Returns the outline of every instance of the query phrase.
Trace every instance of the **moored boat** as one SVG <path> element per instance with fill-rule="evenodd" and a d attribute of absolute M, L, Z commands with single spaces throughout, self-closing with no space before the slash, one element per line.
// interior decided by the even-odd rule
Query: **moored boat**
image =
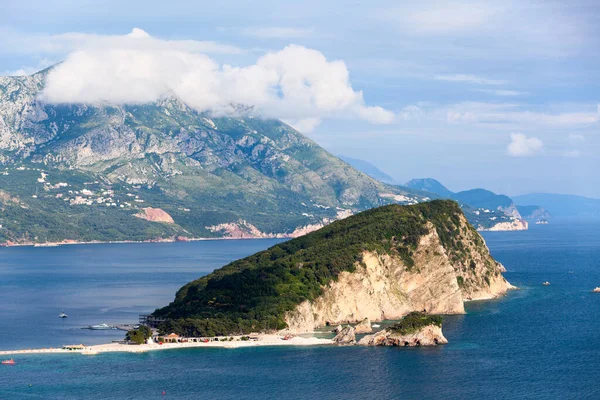
<path fill-rule="evenodd" d="M 15 363 L 15 362 L 12 358 L 8 360 L 4 360 L 0 363 L 3 365 L 14 365 Z"/>
<path fill-rule="evenodd" d="M 118 329 L 114 326 L 113 326 L 107 324 L 104 323 L 96 325 L 91 325 L 84 329 L 99 330 L 113 330 Z"/>

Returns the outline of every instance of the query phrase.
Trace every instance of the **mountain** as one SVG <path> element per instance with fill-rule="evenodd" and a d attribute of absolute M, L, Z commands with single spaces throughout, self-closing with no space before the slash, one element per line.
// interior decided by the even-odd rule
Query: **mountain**
<path fill-rule="evenodd" d="M 261 119 L 252 114 L 252 108 L 239 107 L 236 116 L 216 116 L 192 109 L 172 95 L 150 104 L 134 105 L 80 104 L 45 104 L 39 99 L 49 69 L 30 76 L 0 78 L 0 241 L 23 243 L 57 241 L 130 240 L 166 240 L 205 237 L 281 237 L 298 236 L 332 221 L 365 209 L 395 202 L 414 203 L 425 199 L 417 192 L 387 185 L 356 170 L 281 121 Z"/>
<path fill-rule="evenodd" d="M 590 198 L 581 196 L 562 194 L 540 193 L 532 193 L 513 197 L 516 203 L 520 205 L 538 204 L 555 217 L 584 218 L 588 218 L 595 219 L 600 218 L 600 199 Z"/>
<path fill-rule="evenodd" d="M 517 208 L 522 217 L 528 220 L 532 221 L 547 220 L 553 217 L 545 208 L 535 205 L 517 205 Z"/>
<path fill-rule="evenodd" d="M 437 180 L 430 178 L 414 179 L 404 185 L 409 188 L 421 191 L 433 193 L 442 198 L 451 199 L 458 201 L 470 222 L 480 230 L 522 230 L 528 228 L 528 224 L 520 214 L 515 204 L 508 196 L 496 194 L 488 190 L 482 189 L 473 189 L 454 193 L 448 189 Z"/>
<path fill-rule="evenodd" d="M 336 222 L 302 237 L 279 244 L 269 249 L 232 263 L 182 287 L 171 304 L 154 312 L 154 317 L 167 319 L 160 331 L 191 336 L 210 336 L 276 330 L 307 332 L 319 327 L 351 321 L 397 319 L 413 311 L 426 311 L 433 314 L 449 314 L 464 313 L 464 300 L 491 298 L 504 294 L 512 286 L 502 277 L 503 267 L 493 259 L 483 239 L 469 223 L 455 201 L 435 200 L 431 202 L 408 206 L 391 205 L 369 210 Z"/>
<path fill-rule="evenodd" d="M 393 184 L 395 180 L 390 176 L 378 168 L 374 165 L 364 160 L 349 157 L 345 156 L 339 156 L 339 158 L 346 162 L 354 168 L 368 175 L 373 178 L 386 183 Z"/>
<path fill-rule="evenodd" d="M 436 194 L 443 198 L 451 198 L 455 194 L 448 189 L 438 181 L 434 179 L 430 178 L 420 178 L 418 179 L 413 179 L 405 184 L 405 186 L 411 188 Z"/>

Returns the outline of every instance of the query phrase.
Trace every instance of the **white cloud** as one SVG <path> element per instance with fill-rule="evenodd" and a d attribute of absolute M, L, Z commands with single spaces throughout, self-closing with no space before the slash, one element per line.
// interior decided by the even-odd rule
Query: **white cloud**
<path fill-rule="evenodd" d="M 402 109 L 398 114 L 398 119 L 403 121 L 420 120 L 425 114 L 423 110 L 419 107 L 415 105 L 409 105 L 402 108 Z"/>
<path fill-rule="evenodd" d="M 437 75 L 433 78 L 437 80 L 456 82 L 464 82 L 476 84 L 489 85 L 501 85 L 506 83 L 506 81 L 500 80 L 496 80 L 479 77 L 474 75 L 466 74 L 454 74 L 450 75 Z"/>
<path fill-rule="evenodd" d="M 513 90 L 493 89 L 473 89 L 473 91 L 490 94 L 492 95 L 505 97 L 520 96 L 526 95 L 529 93 L 525 92 L 517 91 Z"/>
<path fill-rule="evenodd" d="M 321 122 L 321 118 L 306 118 L 298 120 L 284 120 L 284 122 L 301 132 L 309 133 L 313 131 Z"/>
<path fill-rule="evenodd" d="M 449 106 L 446 112 L 447 122 L 452 123 L 473 123 L 491 125 L 489 124 L 519 125 L 565 127 L 585 127 L 600 122 L 600 116 L 597 112 L 589 110 L 589 106 L 579 106 L 582 108 L 588 109 L 588 111 L 574 111 L 572 110 L 556 113 L 522 110 L 520 104 L 504 103 L 463 102 Z"/>
<path fill-rule="evenodd" d="M 24 34 L 12 30 L 0 28 L 0 52 L 4 53 L 25 54 L 44 54 L 61 55 L 82 49 L 111 49 L 118 48 L 123 50 L 127 49 L 136 50 L 150 49 L 155 50 L 160 49 L 173 51 L 198 52 L 213 54 L 238 54 L 243 52 L 239 47 L 208 41 L 186 40 L 164 40 L 153 37 L 141 29 L 135 27 L 129 35 L 104 35 L 73 32 L 52 35 L 42 34 Z"/>
<path fill-rule="evenodd" d="M 425 1 L 394 10 L 386 10 L 386 17 L 394 19 L 402 23 L 403 28 L 418 34 L 426 35 L 457 34 L 470 31 L 482 26 L 501 10 L 492 3 L 472 2 L 455 2 Z"/>
<path fill-rule="evenodd" d="M 32 74 L 50 66 L 56 62 L 51 61 L 47 59 L 43 59 L 38 62 L 36 66 L 24 66 L 15 70 L 0 71 L 0 76 L 24 76 Z"/>
<path fill-rule="evenodd" d="M 124 38 L 123 43 L 112 40 L 108 43 L 100 39 L 99 44 L 72 53 L 49 73 L 41 99 L 50 103 L 99 103 L 132 104 L 152 102 L 171 92 L 190 106 L 200 110 L 210 110 L 217 113 L 231 112 L 235 104 L 252 105 L 259 115 L 303 122 L 302 126 L 312 128 L 322 118 L 359 118 L 374 123 L 391 123 L 395 114 L 380 107 L 370 107 L 365 105 L 362 92 L 353 90 L 349 80 L 349 72 L 343 60 L 329 61 L 318 51 L 291 44 L 280 51 L 268 53 L 260 57 L 255 64 L 241 67 L 221 65 L 203 53 L 200 46 L 193 52 L 189 46 L 171 46 L 171 42 L 153 38 L 141 30 L 135 30 Z"/>
<path fill-rule="evenodd" d="M 514 157 L 521 157 L 530 156 L 538 153 L 543 150 L 543 142 L 539 139 L 535 137 L 528 137 L 523 134 L 517 133 L 510 133 L 511 141 L 507 148 L 507 154 Z"/>
<path fill-rule="evenodd" d="M 270 39 L 277 38 L 281 39 L 288 38 L 302 38 L 309 37 L 314 35 L 314 30 L 312 29 L 299 28 L 281 27 L 255 27 L 251 28 L 246 28 L 242 30 L 242 33 L 247 36 L 251 36 L 263 39 Z"/>

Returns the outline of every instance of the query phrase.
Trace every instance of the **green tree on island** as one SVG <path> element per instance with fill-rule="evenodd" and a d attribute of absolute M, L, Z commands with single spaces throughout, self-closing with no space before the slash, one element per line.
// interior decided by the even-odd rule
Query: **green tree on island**
<path fill-rule="evenodd" d="M 128 331 L 125 337 L 126 340 L 133 342 L 137 344 L 142 344 L 146 343 L 147 339 L 152 336 L 152 332 L 150 328 L 146 326 L 140 326 L 139 328 Z"/>

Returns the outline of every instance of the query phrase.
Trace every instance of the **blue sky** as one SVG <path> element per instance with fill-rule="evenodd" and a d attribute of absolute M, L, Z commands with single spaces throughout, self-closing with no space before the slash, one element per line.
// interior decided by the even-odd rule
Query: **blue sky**
<path fill-rule="evenodd" d="M 306 69 L 308 74 L 330 74 L 337 83 L 332 90 L 337 97 L 323 99 L 328 90 L 307 94 L 310 104 L 274 102 L 265 98 L 261 108 L 265 113 L 286 119 L 333 153 L 364 159 L 373 163 L 401 182 L 417 177 L 435 177 L 454 191 L 480 186 L 509 195 L 538 191 L 568 193 L 600 197 L 600 3 L 595 1 L 415 2 L 375 1 L 368 2 L 328 1 L 281 2 L 253 1 L 188 2 L 180 1 L 84 1 L 58 0 L 50 7 L 43 1 L 0 2 L 0 74 L 28 73 L 65 59 L 82 48 L 120 46 L 122 36 L 137 28 L 153 38 L 152 50 L 162 46 L 179 46 L 183 51 L 207 53 L 213 62 L 246 68 L 243 78 L 258 67 Z M 190 65 L 167 65 L 167 71 L 188 71 Z M 286 52 L 282 50 L 291 44 L 299 45 Z M 253 91 L 236 94 L 242 99 Z M 334 62 L 341 59 L 345 70 Z M 317 53 L 298 51 L 313 48 Z M 197 96 L 190 99 L 204 105 Z M 272 59 L 260 58 L 273 53 Z M 299 61 L 286 65 L 290 59 Z"/>

